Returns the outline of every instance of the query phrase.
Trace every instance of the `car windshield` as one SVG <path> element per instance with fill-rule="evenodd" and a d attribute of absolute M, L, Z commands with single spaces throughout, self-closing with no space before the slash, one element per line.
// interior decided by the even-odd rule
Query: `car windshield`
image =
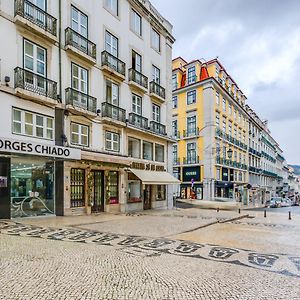
<path fill-rule="evenodd" d="M 277 197 L 275 198 L 270 199 L 273 201 L 281 201 L 281 198 Z"/>

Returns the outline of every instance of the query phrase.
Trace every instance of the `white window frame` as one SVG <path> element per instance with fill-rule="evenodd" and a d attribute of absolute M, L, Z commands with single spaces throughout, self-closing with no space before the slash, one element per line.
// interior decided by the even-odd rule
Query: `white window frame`
<path fill-rule="evenodd" d="M 108 131 L 106 131 L 105 134 L 105 149 L 108 151 L 116 152 L 120 152 L 120 134 L 114 132 Z M 110 147 L 108 147 L 108 143 L 110 143 Z"/>
<path fill-rule="evenodd" d="M 111 13 L 116 16 L 118 16 L 119 10 L 119 0 L 104 0 L 104 7 Z"/>
<path fill-rule="evenodd" d="M 153 104 L 152 105 L 152 120 L 158 123 L 160 123 L 160 121 L 161 109 L 159 105 Z"/>
<path fill-rule="evenodd" d="M 162 51 L 161 50 L 161 37 L 158 31 L 153 28 L 151 28 L 151 47 L 158 52 Z"/>
<path fill-rule="evenodd" d="M 187 105 L 193 104 L 196 103 L 197 99 L 197 94 L 196 90 L 192 90 L 192 91 L 187 92 Z M 190 102 L 190 99 L 192 99 L 192 102 Z"/>
<path fill-rule="evenodd" d="M 35 137 L 40 139 L 53 140 L 54 138 L 54 118 L 46 115 L 39 114 L 29 111 L 13 107 L 12 110 L 12 133 L 15 134 L 28 136 Z M 25 115 L 27 114 L 32 116 L 32 123 L 26 123 L 26 120 Z M 14 117 L 14 111 L 16 111 L 20 113 L 20 120 L 15 120 Z M 37 132 L 37 128 L 42 128 L 43 135 L 38 137 Z M 42 119 L 43 125 L 41 126 L 37 124 L 37 117 L 43 118 Z M 27 126 L 31 127 L 32 133 L 33 134 L 30 134 L 26 133 L 26 126 Z M 18 132 L 14 130 L 15 128 L 14 124 L 19 124 L 20 126 L 20 132 Z M 48 120 L 51 120 L 52 126 L 52 128 L 48 126 Z"/>
<path fill-rule="evenodd" d="M 120 90 L 119 85 L 112 81 L 107 79 L 106 82 L 106 101 L 111 104 L 115 106 L 119 106 L 119 96 Z M 111 94 L 109 98 L 108 94 L 108 90 L 109 86 L 111 90 Z"/>
<path fill-rule="evenodd" d="M 220 95 L 218 91 L 216 91 L 216 105 L 219 106 L 220 104 Z"/>
<path fill-rule="evenodd" d="M 160 85 L 161 70 L 157 67 L 154 65 L 152 65 L 152 77 L 153 81 L 159 85 Z"/>
<path fill-rule="evenodd" d="M 82 93 L 87 94 L 88 94 L 88 90 L 89 76 L 88 70 L 75 63 L 72 62 L 71 66 L 72 72 L 71 70 L 72 75 L 71 84 L 72 88 Z M 78 70 L 78 77 L 74 76 L 75 72 L 74 71 L 76 67 Z M 73 80 L 76 80 L 78 85 L 78 88 L 75 88 Z M 87 74 L 86 75 L 86 79 L 84 78 L 83 73 Z"/>
<path fill-rule="evenodd" d="M 75 122 L 71 122 L 70 126 L 71 130 L 71 144 L 76 145 L 87 147 L 89 147 L 89 126 L 81 124 Z M 73 135 L 79 136 L 78 137 L 78 142 L 75 142 L 73 139 Z M 78 126 L 78 132 L 74 131 L 74 127 L 75 125 Z M 87 142 L 88 143 L 84 143 L 83 140 L 84 136 L 86 138 Z M 85 134 L 83 133 L 83 129 L 86 129 L 87 134 Z"/>
<path fill-rule="evenodd" d="M 178 108 L 178 96 L 173 96 L 172 99 L 172 108 L 174 109 Z"/>
<path fill-rule="evenodd" d="M 112 34 L 107 30 L 105 32 L 105 50 L 109 53 L 115 57 L 118 57 L 119 53 L 119 41 L 117 37 Z M 110 63 L 113 63 L 111 60 Z"/>
<path fill-rule="evenodd" d="M 138 115 L 142 115 L 142 97 L 136 94 L 132 94 L 132 112 Z"/>
<path fill-rule="evenodd" d="M 177 89 L 177 74 L 173 74 L 172 77 L 172 89 L 175 90 Z"/>
<path fill-rule="evenodd" d="M 136 12 L 136 11 L 132 9 L 131 12 L 131 16 L 130 20 L 131 26 L 131 30 L 135 33 L 140 36 L 142 36 L 142 16 Z"/>
<path fill-rule="evenodd" d="M 88 16 L 74 6 L 72 4 L 71 9 L 71 28 L 76 32 L 82 36 L 86 38 L 88 37 Z M 76 20 L 73 16 L 73 13 L 74 11 L 77 15 L 77 16 Z M 86 18 L 86 24 L 85 24 L 82 22 L 83 18 Z M 77 26 L 77 28 L 74 27 L 74 24 L 78 25 Z"/>

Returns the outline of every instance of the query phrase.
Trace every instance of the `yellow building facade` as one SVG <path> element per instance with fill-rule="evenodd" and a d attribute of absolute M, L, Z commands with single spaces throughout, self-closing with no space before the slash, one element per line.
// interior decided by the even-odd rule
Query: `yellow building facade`
<path fill-rule="evenodd" d="M 212 60 L 204 63 L 199 60 L 188 62 L 180 57 L 173 60 L 173 103 L 172 124 L 173 136 L 178 142 L 173 148 L 173 155 L 174 175 L 181 180 L 180 197 L 210 200 L 221 198 L 233 199 L 247 203 L 248 163 L 248 138 L 249 118 L 245 109 L 246 98 L 236 83 L 217 59 Z"/>

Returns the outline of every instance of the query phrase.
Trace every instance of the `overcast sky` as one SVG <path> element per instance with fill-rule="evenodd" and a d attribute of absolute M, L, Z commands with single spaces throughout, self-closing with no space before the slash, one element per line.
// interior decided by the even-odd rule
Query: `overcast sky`
<path fill-rule="evenodd" d="M 207 60 L 217 57 L 248 98 L 248 103 L 264 121 L 267 118 L 272 135 L 280 145 L 288 162 L 292 164 L 300 164 L 300 0 L 196 0 L 150 0 L 160 13 L 173 24 L 173 34 L 176 40 L 173 50 L 173 57 L 181 56 L 187 60 L 203 58 Z"/>

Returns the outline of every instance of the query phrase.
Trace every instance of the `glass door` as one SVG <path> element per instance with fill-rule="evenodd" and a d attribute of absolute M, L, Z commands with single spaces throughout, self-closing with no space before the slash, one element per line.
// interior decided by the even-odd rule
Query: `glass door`
<path fill-rule="evenodd" d="M 104 212 L 104 172 L 102 171 L 93 171 L 90 173 L 91 179 L 90 184 L 91 182 L 89 198 L 92 208 L 92 212 Z"/>

